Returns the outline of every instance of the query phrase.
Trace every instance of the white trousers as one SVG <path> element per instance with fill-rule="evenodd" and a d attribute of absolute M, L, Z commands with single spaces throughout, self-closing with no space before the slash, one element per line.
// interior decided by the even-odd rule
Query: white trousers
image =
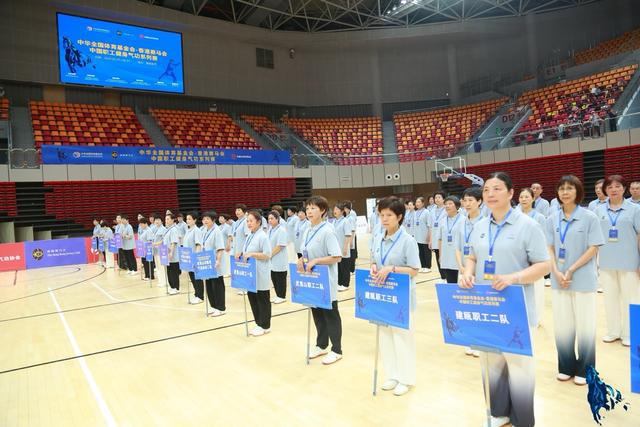
<path fill-rule="evenodd" d="M 105 247 L 105 263 L 107 268 L 114 268 L 114 254 L 109 251 L 108 248 Z"/>
<path fill-rule="evenodd" d="M 230 274 L 230 252 L 225 251 L 222 252 L 222 253 L 220 265 L 220 273 L 224 276 L 229 276 Z"/>
<path fill-rule="evenodd" d="M 289 263 L 297 263 L 297 252 L 296 252 L 294 243 L 289 242 L 287 247 L 288 251 L 288 259 Z"/>
<path fill-rule="evenodd" d="M 580 292 L 552 289 L 552 302 L 555 338 L 558 355 L 558 373 L 586 378 L 586 368 L 590 365 L 595 367 L 596 357 L 596 292 Z"/>
<path fill-rule="evenodd" d="M 164 286 L 168 283 L 167 272 L 167 267 L 160 264 L 160 259 L 158 255 L 155 255 L 154 258 L 155 264 L 157 271 L 157 272 L 154 277 L 159 280 L 158 281 L 158 286 Z"/>
<path fill-rule="evenodd" d="M 538 320 L 538 325 L 542 323 L 545 305 L 544 290 L 544 286 L 545 280 L 546 279 L 542 278 L 534 282 L 533 287 L 534 285 L 534 291 L 537 320 Z"/>
<path fill-rule="evenodd" d="M 606 314 L 608 335 L 614 337 L 619 337 L 623 340 L 630 340 L 629 305 L 640 303 L 640 278 L 636 271 L 630 271 L 601 269 L 600 274 L 604 290 L 605 310 Z"/>
<path fill-rule="evenodd" d="M 488 360 L 491 411 L 491 415 L 495 417 L 509 417 L 512 424 L 521 427 L 533 427 L 535 423 L 534 412 L 535 370 L 535 361 L 533 357 L 519 355 L 508 353 L 486 353 Z"/>
<path fill-rule="evenodd" d="M 415 385 L 416 381 L 416 354 L 415 333 L 413 325 L 408 330 L 392 327 L 380 326 L 380 352 L 386 377 L 388 380 L 393 379 L 404 385 Z"/>

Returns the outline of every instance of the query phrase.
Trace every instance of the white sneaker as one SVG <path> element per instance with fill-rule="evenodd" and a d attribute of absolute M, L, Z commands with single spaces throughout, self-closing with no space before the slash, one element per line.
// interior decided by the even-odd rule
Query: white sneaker
<path fill-rule="evenodd" d="M 271 299 L 270 297 L 270 302 L 273 303 L 275 303 L 275 301 L 277 297 L 272 297 Z"/>
<path fill-rule="evenodd" d="M 168 290 L 168 294 L 171 295 L 175 295 L 179 293 L 179 290 L 174 288 L 169 287 Z"/>
<path fill-rule="evenodd" d="M 563 373 L 559 373 L 556 375 L 556 379 L 559 381 L 563 381 L 562 382 L 570 380 L 572 377 L 569 375 Z"/>
<path fill-rule="evenodd" d="M 191 296 L 189 300 L 189 304 L 198 304 L 203 302 L 203 300 L 195 296 Z"/>
<path fill-rule="evenodd" d="M 394 390 L 393 394 L 396 396 L 401 396 L 405 394 L 409 391 L 409 387 L 406 385 L 399 383 L 398 383 Z"/>
<path fill-rule="evenodd" d="M 213 308 L 210 307 L 208 310 L 208 314 L 212 317 L 218 317 L 223 315 L 226 314 L 226 311 L 224 311 Z"/>
<path fill-rule="evenodd" d="M 471 355 L 475 358 L 479 358 L 480 356 L 480 352 L 476 350 L 472 350 L 472 351 Z"/>
<path fill-rule="evenodd" d="M 348 287 L 342 286 L 341 285 L 337 286 L 337 288 L 338 292 L 342 292 L 348 290 Z"/>
<path fill-rule="evenodd" d="M 545 287 L 551 287 L 551 283 L 550 279 L 545 279 L 544 284 Z"/>
<path fill-rule="evenodd" d="M 598 287 L 600 288 L 597 288 L 597 293 L 602 293 L 604 292 L 602 287 Z"/>
<path fill-rule="evenodd" d="M 329 365 L 334 363 L 340 360 L 343 356 L 332 351 L 322 359 L 322 363 L 325 365 Z"/>
<path fill-rule="evenodd" d="M 247 293 L 247 292 L 243 290 L 239 290 L 237 293 L 237 295 L 246 295 Z"/>
<path fill-rule="evenodd" d="M 133 271 L 129 271 L 127 274 L 132 276 L 137 274 L 137 272 Z"/>
<path fill-rule="evenodd" d="M 309 359 L 313 359 L 323 355 L 325 355 L 328 353 L 328 349 L 323 349 L 317 346 L 314 347 L 314 348 L 310 350 L 309 355 Z"/>
<path fill-rule="evenodd" d="M 145 278 L 144 276 L 143 281 L 150 281 L 150 278 L 146 277 Z"/>
<path fill-rule="evenodd" d="M 438 279 L 434 282 L 440 284 L 447 283 L 446 280 L 447 279 L 443 279 L 442 278 Z"/>
<path fill-rule="evenodd" d="M 630 347 L 630 339 L 622 339 L 621 341 L 622 345 L 626 347 Z"/>
<path fill-rule="evenodd" d="M 249 333 L 250 335 L 255 337 L 260 336 L 265 334 L 264 329 L 258 326 L 254 327 Z"/>
<path fill-rule="evenodd" d="M 618 340 L 620 340 L 620 337 L 618 337 L 610 335 L 605 335 L 607 336 L 602 337 L 602 341 L 606 343 L 612 343 Z"/>
<path fill-rule="evenodd" d="M 507 417 L 494 417 L 492 416 L 488 425 L 486 421 L 483 423 L 483 427 L 501 427 L 509 423 L 511 418 Z"/>
<path fill-rule="evenodd" d="M 586 379 L 587 378 L 576 376 L 574 378 L 574 384 L 581 386 L 583 386 L 587 384 Z"/>
<path fill-rule="evenodd" d="M 286 299 L 284 298 L 276 297 L 273 299 L 273 303 L 276 304 L 280 304 L 286 302 Z"/>
<path fill-rule="evenodd" d="M 381 388 L 385 391 L 389 391 L 395 389 L 398 384 L 399 384 L 397 380 L 391 379 L 389 379 L 384 382 Z"/>
<path fill-rule="evenodd" d="M 430 273 L 431 271 L 431 269 L 429 268 L 425 268 L 423 269 L 424 271 L 422 272 L 426 273 Z"/>

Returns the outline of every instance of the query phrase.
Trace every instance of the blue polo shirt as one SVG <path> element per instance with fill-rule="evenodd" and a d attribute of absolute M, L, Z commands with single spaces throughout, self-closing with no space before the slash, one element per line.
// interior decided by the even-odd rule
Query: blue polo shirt
<path fill-rule="evenodd" d="M 608 202 L 599 206 L 595 212 L 599 220 L 605 243 L 600 249 L 599 264 L 602 269 L 630 271 L 636 271 L 640 266 L 640 255 L 638 245 L 638 236 L 640 233 L 640 209 L 634 204 L 626 200 L 624 200 L 621 206 L 615 210 L 611 209 Z M 614 242 L 609 240 L 609 232 L 612 227 L 612 223 L 609 214 L 615 220 L 617 215 L 616 228 L 618 231 L 618 239 Z"/>

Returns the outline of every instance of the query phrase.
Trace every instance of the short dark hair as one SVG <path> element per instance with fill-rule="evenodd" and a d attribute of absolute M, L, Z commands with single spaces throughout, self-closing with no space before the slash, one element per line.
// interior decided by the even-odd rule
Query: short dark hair
<path fill-rule="evenodd" d="M 599 179 L 595 182 L 594 187 L 598 185 L 599 184 L 604 184 L 605 179 L 603 178 L 601 179 Z"/>
<path fill-rule="evenodd" d="M 341 203 L 344 203 L 345 207 L 345 209 L 353 210 L 352 209 L 352 201 L 348 200 L 345 200 Z"/>
<path fill-rule="evenodd" d="M 187 216 L 191 216 L 193 219 L 197 221 L 198 220 L 198 216 L 197 212 L 193 211 L 187 213 Z"/>
<path fill-rule="evenodd" d="M 445 193 L 442 191 L 436 191 L 433 195 L 435 201 L 435 196 L 440 195 L 444 200 L 447 197 Z"/>
<path fill-rule="evenodd" d="M 474 186 L 475 187 L 470 187 L 464 190 L 462 197 L 472 197 L 477 200 L 482 201 L 482 190 L 480 187 Z"/>
<path fill-rule="evenodd" d="M 419 199 L 424 205 L 425 201 L 425 198 L 422 196 L 420 196 L 416 198 L 415 201 L 416 203 Z"/>
<path fill-rule="evenodd" d="M 346 216 L 346 214 L 345 210 L 347 207 L 345 203 L 346 202 L 337 202 L 335 205 L 341 212 L 343 216 Z"/>
<path fill-rule="evenodd" d="M 99 227 L 108 227 L 108 225 L 106 221 L 105 220 L 101 220 L 99 225 L 101 226 Z"/>
<path fill-rule="evenodd" d="M 272 216 L 278 221 L 279 221 L 281 217 L 280 213 L 276 210 L 275 209 L 271 211 L 270 211 L 267 216 Z"/>
<path fill-rule="evenodd" d="M 532 196 L 530 197 L 535 198 L 533 191 L 530 187 L 523 187 L 522 189 L 521 187 L 519 194 L 521 194 L 523 192 L 527 192 Z"/>
<path fill-rule="evenodd" d="M 378 204 L 378 211 L 380 212 L 385 209 L 391 210 L 395 215 L 400 217 L 399 224 L 401 225 L 404 219 L 406 208 L 405 210 L 404 200 L 395 196 L 389 196 L 380 200 Z"/>
<path fill-rule="evenodd" d="M 202 218 L 208 217 L 212 220 L 214 220 L 217 218 L 217 214 L 215 210 L 211 210 L 207 211 L 202 214 Z"/>
<path fill-rule="evenodd" d="M 262 221 L 262 215 L 260 211 L 256 209 L 252 209 L 247 212 L 247 213 L 249 216 L 253 216 L 260 224 Z"/>
<path fill-rule="evenodd" d="M 171 218 L 174 222 L 176 220 L 176 216 L 172 213 L 168 213 L 170 214 L 166 214 L 165 217 L 165 218 L 167 217 Z"/>
<path fill-rule="evenodd" d="M 626 189 L 627 187 L 625 179 L 621 175 L 617 174 L 613 174 L 615 175 L 611 175 L 606 178 L 603 184 L 603 188 L 604 188 L 606 192 L 606 188 L 610 186 L 612 183 L 617 182 L 620 184 Z"/>
<path fill-rule="evenodd" d="M 222 213 L 218 215 L 221 216 L 225 218 L 225 220 L 228 220 L 232 217 L 228 214 L 226 213 Z"/>
<path fill-rule="evenodd" d="M 243 212 L 247 212 L 247 205 L 242 203 L 239 203 L 235 205 L 235 209 L 239 209 L 243 211 Z"/>
<path fill-rule="evenodd" d="M 566 175 L 562 176 L 556 185 L 556 193 L 564 184 L 568 184 L 576 189 L 576 194 L 575 203 L 580 204 L 584 197 L 584 188 L 582 183 L 576 176 L 572 175 Z M 563 204 L 559 197 L 557 199 L 560 204 Z"/>
<path fill-rule="evenodd" d="M 180 212 L 179 211 L 176 215 L 177 218 L 181 218 L 180 217 L 184 218 L 184 215 Z"/>
<path fill-rule="evenodd" d="M 147 224 L 147 226 L 149 222 L 148 221 L 146 218 L 143 217 L 138 220 L 139 225 L 140 224 Z"/>
<path fill-rule="evenodd" d="M 127 220 L 129 219 L 128 215 L 124 214 L 122 214 L 120 215 L 121 219 Z"/>
<path fill-rule="evenodd" d="M 497 179 L 503 182 L 509 191 L 513 189 L 513 183 L 511 178 L 509 174 L 505 172 L 501 171 L 497 171 L 490 174 L 487 180 L 492 179 Z M 486 185 L 486 180 L 485 183 Z"/>
<path fill-rule="evenodd" d="M 298 209 L 298 208 L 293 206 L 289 206 L 288 208 L 287 206 L 287 210 L 291 211 L 293 213 L 297 213 Z"/>
<path fill-rule="evenodd" d="M 460 201 L 460 200 L 457 196 L 453 195 L 449 196 L 444 199 L 444 202 L 450 201 L 454 203 L 457 209 L 459 209 L 461 204 Z"/>
<path fill-rule="evenodd" d="M 325 215 L 326 214 L 329 206 L 326 198 L 322 196 L 312 196 L 306 200 L 305 205 L 306 206 L 310 205 L 314 205 L 318 207 L 322 212 L 323 210 Z"/>
<path fill-rule="evenodd" d="M 277 211 L 281 217 L 284 213 L 283 207 L 281 205 L 277 204 L 275 206 L 274 204 L 271 208 L 272 211 Z"/>

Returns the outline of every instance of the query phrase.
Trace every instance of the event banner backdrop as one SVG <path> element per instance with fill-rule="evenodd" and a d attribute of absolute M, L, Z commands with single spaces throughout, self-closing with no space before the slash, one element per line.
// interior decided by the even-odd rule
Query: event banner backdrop
<path fill-rule="evenodd" d="M 128 147 L 98 146 L 69 146 L 43 145 L 41 149 L 41 159 L 43 164 L 213 164 L 252 164 L 275 165 L 288 165 L 292 163 L 289 151 L 224 149 L 188 148 Z"/>
<path fill-rule="evenodd" d="M 82 238 L 75 238 L 34 241 L 15 243 L 0 244 L 0 271 L 9 271 L 30 269 L 68 265 L 92 263 L 97 261 L 97 254 L 92 253 L 91 248 L 92 244 L 90 236 Z"/>

